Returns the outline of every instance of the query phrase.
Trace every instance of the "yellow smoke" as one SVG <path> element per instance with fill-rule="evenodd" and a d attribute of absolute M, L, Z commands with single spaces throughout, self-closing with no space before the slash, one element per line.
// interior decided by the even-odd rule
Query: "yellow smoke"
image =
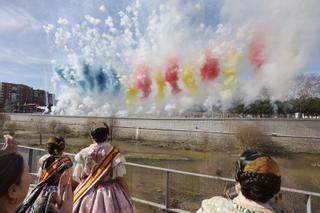
<path fill-rule="evenodd" d="M 159 70 L 156 74 L 156 83 L 158 88 L 157 97 L 157 98 L 161 100 L 162 99 L 165 97 L 166 93 L 166 84 L 165 79 L 163 75 Z"/>
<path fill-rule="evenodd" d="M 182 80 L 186 86 L 188 90 L 193 97 L 196 95 L 197 87 L 195 77 L 195 70 L 192 64 L 187 64 L 184 66 L 185 72 L 183 73 Z"/>
<path fill-rule="evenodd" d="M 138 93 L 138 89 L 134 87 L 130 87 L 129 89 L 128 87 L 127 94 L 127 98 L 126 102 L 128 106 L 132 106 L 134 104 L 135 98 L 136 97 Z"/>
<path fill-rule="evenodd" d="M 237 79 L 237 71 L 242 55 L 241 53 L 237 51 L 233 51 L 233 52 L 226 56 L 226 57 L 223 62 L 222 71 L 223 75 L 227 78 L 224 81 L 224 89 L 230 89 L 234 86 Z"/>

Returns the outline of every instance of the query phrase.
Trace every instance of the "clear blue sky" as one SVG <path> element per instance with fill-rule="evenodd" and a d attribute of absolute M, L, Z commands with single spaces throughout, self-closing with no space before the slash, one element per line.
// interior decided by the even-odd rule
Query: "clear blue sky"
<path fill-rule="evenodd" d="M 28 84 L 32 87 L 53 90 L 49 84 L 52 71 L 50 64 L 52 57 L 50 45 L 42 26 L 49 23 L 56 23 L 59 17 L 63 17 L 74 23 L 81 19 L 87 14 L 95 14 L 100 5 L 106 5 L 108 14 L 114 14 L 121 9 L 127 4 L 128 0 L 107 1 L 97 0 L 0 0 L 0 81 Z M 318 51 L 312 60 L 311 66 L 304 71 L 310 73 L 320 73 L 320 51 Z M 218 17 L 212 17 L 212 13 L 209 12 L 205 14 L 205 19 L 211 18 L 211 24 L 213 19 L 218 19 Z M 212 4 L 207 10 L 218 10 L 219 4 Z M 223 2 L 219 0 L 214 2 Z M 149 1 L 142 1 L 145 3 Z"/>

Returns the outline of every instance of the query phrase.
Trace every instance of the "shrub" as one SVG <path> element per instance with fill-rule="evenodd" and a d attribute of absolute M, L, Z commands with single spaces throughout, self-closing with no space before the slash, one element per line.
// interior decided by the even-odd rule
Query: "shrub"
<path fill-rule="evenodd" d="M 67 135 L 71 134 L 72 132 L 71 128 L 68 126 L 64 124 L 58 123 L 55 128 L 54 131 L 55 134 L 58 134 L 64 137 Z"/>
<path fill-rule="evenodd" d="M 9 121 L 5 123 L 4 128 L 5 130 L 9 132 L 10 135 L 14 135 L 17 128 L 17 125 L 15 121 Z"/>
<path fill-rule="evenodd" d="M 49 133 L 55 133 L 55 130 L 58 125 L 61 125 L 60 122 L 54 121 L 52 121 L 48 123 L 48 127 Z"/>
<path fill-rule="evenodd" d="M 3 132 L 3 131 L 5 127 L 5 123 L 9 121 L 10 121 L 10 117 L 5 114 L 1 113 L 0 114 L 0 133 L 2 136 Z"/>
<path fill-rule="evenodd" d="M 248 149 L 258 149 L 265 145 L 265 139 L 264 135 L 261 131 L 256 125 L 252 124 L 244 124 L 240 126 L 238 130 L 238 136 L 240 141 L 241 147 L 243 150 Z"/>

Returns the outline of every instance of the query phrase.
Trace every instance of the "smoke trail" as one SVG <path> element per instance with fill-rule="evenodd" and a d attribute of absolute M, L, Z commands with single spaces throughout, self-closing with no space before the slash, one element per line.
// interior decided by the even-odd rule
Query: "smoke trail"
<path fill-rule="evenodd" d="M 137 89 L 140 89 L 143 93 L 142 99 L 147 99 L 151 92 L 151 88 L 152 82 L 149 75 L 149 67 L 143 64 L 138 64 L 137 66 L 136 79 L 135 84 Z"/>
<path fill-rule="evenodd" d="M 107 76 L 104 72 L 102 68 L 100 68 L 96 76 L 97 87 L 98 87 L 99 92 L 103 92 L 108 87 L 107 83 L 108 81 Z"/>
<path fill-rule="evenodd" d="M 93 115 L 163 113 L 179 112 L 189 108 L 196 104 L 209 106 L 216 105 L 227 107 L 234 97 L 243 97 L 245 102 L 249 102 L 259 98 L 263 90 L 267 89 L 271 99 L 276 99 L 285 97 L 295 76 L 305 70 L 314 60 L 320 45 L 320 37 L 319 14 L 320 2 L 316 0 L 307 0 L 302 3 L 298 0 L 273 0 L 256 2 L 251 0 L 236 1 L 232 0 L 206 0 L 195 3 L 180 0 L 172 1 L 128 1 L 97 6 L 97 2 L 82 4 L 83 8 L 69 8 L 72 15 L 84 11 L 77 20 L 62 17 L 57 22 L 44 27 L 51 37 L 55 45 L 55 67 L 53 84 L 60 87 L 63 92 L 58 99 L 57 111 L 63 114 L 74 114 Z M 135 78 L 135 61 L 143 61 L 149 69 L 141 75 L 137 83 L 128 81 Z M 229 59 L 231 50 L 241 50 L 241 58 Z M 143 104 L 138 104 L 141 100 L 135 100 L 139 90 L 143 92 Z M 192 67 L 181 72 L 180 65 L 187 63 Z M 166 93 L 166 83 L 171 89 L 172 93 Z M 154 95 L 162 102 L 154 102 Z M 92 11 L 86 11 L 87 6 Z M 128 110 L 127 105 L 132 106 Z"/>
<path fill-rule="evenodd" d="M 201 75 L 203 80 L 205 81 L 209 81 L 213 80 L 218 77 L 220 71 L 219 64 L 218 60 L 216 58 L 212 57 L 210 53 L 208 51 L 206 54 L 205 61 L 201 68 Z"/>
<path fill-rule="evenodd" d="M 251 41 L 250 40 L 249 49 L 249 58 L 254 70 L 254 71 L 258 71 L 265 62 L 266 61 L 266 57 L 264 51 L 265 48 L 264 39 L 263 35 L 260 32 L 259 34 L 255 34 Z"/>
<path fill-rule="evenodd" d="M 183 74 L 182 79 L 192 96 L 195 97 L 197 89 L 196 81 L 195 76 L 195 71 L 193 65 L 189 64 L 187 64 L 184 66 L 185 72 Z"/>
<path fill-rule="evenodd" d="M 157 71 L 155 79 L 157 84 L 158 90 L 157 94 L 157 98 L 161 100 L 165 97 L 166 93 L 166 84 L 165 79 L 163 75 L 160 71 Z"/>
<path fill-rule="evenodd" d="M 176 58 L 172 58 L 168 60 L 165 75 L 165 79 L 170 85 L 172 89 L 172 94 L 176 94 L 182 91 L 179 86 L 178 83 L 179 78 L 178 76 L 179 66 L 178 59 Z"/>

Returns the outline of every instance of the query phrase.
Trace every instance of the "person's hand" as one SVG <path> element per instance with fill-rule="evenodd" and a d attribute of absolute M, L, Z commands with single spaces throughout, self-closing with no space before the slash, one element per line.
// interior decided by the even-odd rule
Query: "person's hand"
<path fill-rule="evenodd" d="M 50 206 L 53 212 L 56 213 L 71 213 L 73 209 L 73 194 L 71 182 L 71 178 L 69 170 L 66 170 L 61 176 L 58 185 L 58 190 L 55 204 L 50 204 Z"/>
<path fill-rule="evenodd" d="M 14 139 L 11 135 L 4 135 L 5 142 L 3 146 L 2 148 L 1 146 L 1 152 L 10 153 L 18 152 L 17 151 L 17 145 Z"/>

